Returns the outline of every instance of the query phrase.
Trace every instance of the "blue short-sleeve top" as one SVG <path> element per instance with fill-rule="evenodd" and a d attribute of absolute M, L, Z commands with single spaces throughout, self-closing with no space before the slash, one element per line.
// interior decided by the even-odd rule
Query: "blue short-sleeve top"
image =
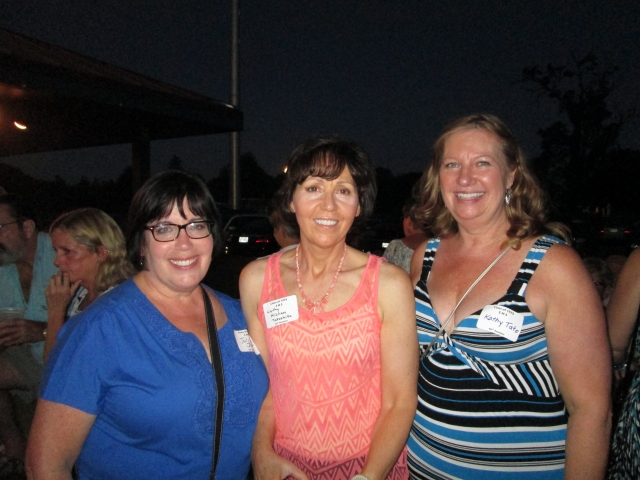
<path fill-rule="evenodd" d="M 102 480 L 129 478 L 144 479 L 207 479 L 211 467 L 215 389 L 214 375 L 204 347 L 195 335 L 178 330 L 157 309 L 138 288 L 131 279 L 100 297 L 86 310 L 70 319 L 62 330 L 47 365 L 41 391 L 42 399 L 67 405 L 97 416 L 76 462 L 80 478 Z M 250 448 L 259 410 L 268 388 L 267 374 L 261 356 L 246 348 L 240 349 L 238 337 L 246 335 L 246 323 L 238 301 L 216 292 L 228 318 L 227 324 L 218 331 L 224 367 L 225 391 L 224 421 L 220 457 L 216 479 L 246 479 L 250 463 Z"/>

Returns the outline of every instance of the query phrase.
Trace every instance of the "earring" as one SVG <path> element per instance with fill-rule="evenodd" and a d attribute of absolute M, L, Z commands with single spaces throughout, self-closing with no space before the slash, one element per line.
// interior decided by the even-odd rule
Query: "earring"
<path fill-rule="evenodd" d="M 510 203 L 512 191 L 510 188 L 506 190 L 505 195 L 505 201 L 508 206 Z"/>

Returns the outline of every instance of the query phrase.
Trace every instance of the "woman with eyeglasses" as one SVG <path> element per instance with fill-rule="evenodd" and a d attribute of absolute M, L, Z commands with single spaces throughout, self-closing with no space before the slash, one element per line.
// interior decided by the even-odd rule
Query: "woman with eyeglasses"
<path fill-rule="evenodd" d="M 150 178 L 134 196 L 129 214 L 127 244 L 129 258 L 139 271 L 134 277 L 95 300 L 90 308 L 72 318 L 63 328 L 49 358 L 27 450 L 27 469 L 32 479 L 69 478 L 75 462 L 80 479 L 163 479 L 208 478 L 215 469 L 215 478 L 245 479 L 249 470 L 251 441 L 268 382 L 264 363 L 249 338 L 239 302 L 200 285 L 207 272 L 215 246 L 220 244 L 218 213 L 206 185 L 198 177 L 181 171 L 167 171 Z"/>

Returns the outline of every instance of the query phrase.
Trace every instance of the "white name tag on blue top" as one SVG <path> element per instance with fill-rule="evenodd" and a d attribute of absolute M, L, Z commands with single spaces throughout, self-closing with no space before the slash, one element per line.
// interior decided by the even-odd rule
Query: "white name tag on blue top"
<path fill-rule="evenodd" d="M 291 295 L 263 304 L 263 310 L 267 327 L 268 328 L 272 328 L 276 326 L 294 321 L 299 318 L 299 314 L 296 295 Z"/>
<path fill-rule="evenodd" d="M 494 333 L 515 342 L 518 338 L 523 325 L 524 316 L 506 307 L 495 305 L 487 305 L 482 311 L 476 325 L 480 329 Z"/>
<path fill-rule="evenodd" d="M 238 347 L 241 352 L 253 352 L 257 355 L 261 355 L 257 347 L 251 338 L 247 330 L 243 329 L 244 330 L 234 330 L 234 334 Z"/>

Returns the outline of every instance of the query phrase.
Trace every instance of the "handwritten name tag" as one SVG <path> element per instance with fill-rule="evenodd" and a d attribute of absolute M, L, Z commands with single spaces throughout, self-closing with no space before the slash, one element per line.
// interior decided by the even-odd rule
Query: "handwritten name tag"
<path fill-rule="evenodd" d="M 234 334 L 238 347 L 241 352 L 253 352 L 257 355 L 261 355 L 257 347 L 251 338 L 247 330 L 245 329 L 243 330 L 234 330 Z"/>
<path fill-rule="evenodd" d="M 495 305 L 488 305 L 482 311 L 476 325 L 477 328 L 495 333 L 514 342 L 517 340 L 523 325 L 524 316 L 506 307 Z"/>
<path fill-rule="evenodd" d="M 263 310 L 266 322 L 267 328 L 272 328 L 276 326 L 294 321 L 299 318 L 299 314 L 296 296 L 292 295 L 263 304 Z"/>

